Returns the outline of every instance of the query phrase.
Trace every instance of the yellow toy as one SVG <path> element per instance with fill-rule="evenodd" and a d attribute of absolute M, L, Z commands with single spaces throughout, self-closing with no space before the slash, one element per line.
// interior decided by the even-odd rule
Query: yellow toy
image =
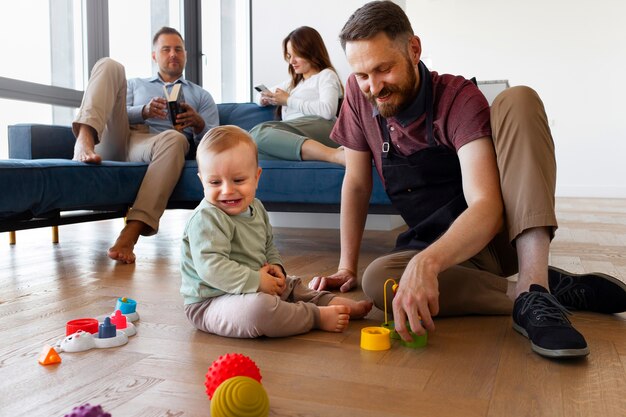
<path fill-rule="evenodd" d="M 395 325 L 394 321 L 388 321 L 387 310 L 387 283 L 393 282 L 392 290 L 395 296 L 398 285 L 395 280 L 390 278 L 385 281 L 384 286 L 384 313 L 385 321 L 382 325 L 382 327 L 390 331 L 390 338 L 400 340 L 401 344 L 406 347 L 415 348 L 425 347 L 427 344 L 427 333 L 422 336 L 416 334 L 409 330 L 410 335 L 412 336 L 413 340 L 412 342 L 407 342 L 403 340 L 400 336 L 395 330 Z M 408 322 L 407 325 L 408 328 Z"/>
<path fill-rule="evenodd" d="M 237 376 L 228 379 L 221 383 L 214 392 L 211 402 L 211 416 L 216 417 L 267 417 L 269 414 L 269 399 L 265 390 L 259 382 L 249 377 L 243 376 Z"/>

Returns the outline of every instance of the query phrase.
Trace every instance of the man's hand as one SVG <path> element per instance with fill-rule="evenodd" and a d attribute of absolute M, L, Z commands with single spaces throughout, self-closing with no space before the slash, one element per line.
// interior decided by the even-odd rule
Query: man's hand
<path fill-rule="evenodd" d="M 432 317 L 437 315 L 439 311 L 438 270 L 431 262 L 426 261 L 418 254 L 409 262 L 400 280 L 397 291 L 393 300 L 393 308 L 395 329 L 405 342 L 412 340 L 406 325 L 407 319 L 412 331 L 419 335 L 425 334 L 424 328 L 433 332 L 435 328 Z"/>
<path fill-rule="evenodd" d="M 345 292 L 349 291 L 357 286 L 357 278 L 355 273 L 347 269 L 340 269 L 337 272 L 329 276 L 315 276 L 309 283 L 309 288 L 316 290 L 335 289 L 339 288 L 341 292 Z"/>
<path fill-rule="evenodd" d="M 205 125 L 205 121 L 191 106 L 186 103 L 182 102 L 180 106 L 183 111 L 177 115 L 176 122 L 177 120 L 177 128 L 182 130 L 188 127 L 192 127 L 195 134 L 199 134 L 204 129 Z"/>
<path fill-rule="evenodd" d="M 270 270 L 275 271 L 276 267 L 275 265 L 270 265 L 266 264 L 259 270 L 260 274 L 260 282 L 259 287 L 257 291 L 272 295 L 276 295 L 280 296 L 284 292 L 286 285 L 285 278 L 281 271 L 281 276 L 276 276 L 271 273 L 270 274 Z"/>
<path fill-rule="evenodd" d="M 144 120 L 151 118 L 166 119 L 167 115 L 167 100 L 162 97 L 153 97 L 148 104 L 144 105 L 142 112 L 142 116 Z"/>

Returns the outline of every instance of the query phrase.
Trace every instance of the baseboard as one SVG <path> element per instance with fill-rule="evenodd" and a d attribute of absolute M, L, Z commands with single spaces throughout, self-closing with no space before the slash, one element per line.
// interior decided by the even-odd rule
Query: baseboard
<path fill-rule="evenodd" d="M 328 229 L 338 229 L 340 222 L 339 214 L 335 213 L 303 213 L 281 212 L 269 212 L 270 221 L 273 227 L 309 228 Z M 367 218 L 365 229 L 370 230 L 390 231 L 405 224 L 400 215 L 388 215 L 370 214 Z"/>
<path fill-rule="evenodd" d="M 599 185 L 591 186 L 557 186 L 556 189 L 556 196 L 561 197 L 595 198 L 626 198 L 626 186 L 597 186 Z"/>

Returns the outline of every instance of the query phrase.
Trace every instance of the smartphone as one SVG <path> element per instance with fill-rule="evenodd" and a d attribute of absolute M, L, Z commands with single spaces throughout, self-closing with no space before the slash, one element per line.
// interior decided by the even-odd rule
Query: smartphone
<path fill-rule="evenodd" d="M 260 85 L 255 86 L 254 89 L 259 92 L 270 92 L 270 91 L 264 84 L 260 84 Z"/>

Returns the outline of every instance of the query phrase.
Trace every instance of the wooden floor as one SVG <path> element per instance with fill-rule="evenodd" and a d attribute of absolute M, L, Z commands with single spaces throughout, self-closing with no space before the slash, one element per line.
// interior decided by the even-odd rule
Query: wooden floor
<path fill-rule="evenodd" d="M 352 322 L 344 334 L 313 333 L 284 339 L 237 340 L 217 337 L 194 330 L 185 319 L 179 292 L 179 237 L 189 211 L 171 211 L 165 214 L 159 236 L 143 239 L 137 247 L 138 259 L 136 265 L 118 265 L 106 258 L 105 252 L 121 226 L 121 220 L 61 227 L 59 245 L 50 244 L 50 229 L 18 232 L 16 246 L 9 246 L 6 232 L 0 238 L 0 416 L 62 416 L 81 403 L 101 404 L 113 417 L 208 416 L 210 403 L 204 391 L 205 370 L 221 354 L 236 352 L 250 356 L 259 366 L 271 404 L 271 416 L 456 416 L 585 416 L 626 417 L 626 315 L 575 314 L 572 320 L 587 339 L 592 352 L 585 360 L 561 362 L 546 360 L 531 352 L 528 341 L 511 329 L 511 317 L 472 317 L 439 319 L 426 349 L 414 350 L 397 345 L 382 353 L 360 350 L 360 328 L 380 324 L 381 312 L 372 313 L 372 319 Z M 561 225 L 551 251 L 551 264 L 578 272 L 599 270 L 626 280 L 626 200 L 559 199 L 557 205 Z M 138 300 L 138 333 L 123 347 L 62 354 L 62 364 L 44 367 L 36 362 L 43 345 L 62 338 L 67 320 L 110 313 L 120 295 Z M 331 230 L 276 229 L 276 239 L 289 273 L 309 278 L 314 274 L 333 272 L 339 258 L 338 231 Z M 395 232 L 366 232 L 360 268 L 393 246 Z"/>

